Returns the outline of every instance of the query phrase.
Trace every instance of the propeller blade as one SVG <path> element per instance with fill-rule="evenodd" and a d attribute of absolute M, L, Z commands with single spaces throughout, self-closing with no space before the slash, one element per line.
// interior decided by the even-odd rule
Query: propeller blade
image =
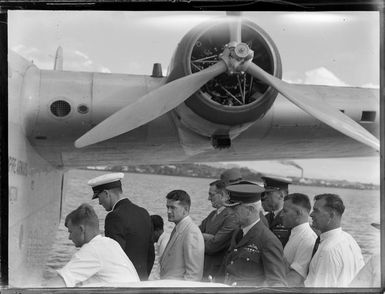
<path fill-rule="evenodd" d="M 291 84 L 285 82 L 265 72 L 265 71 L 255 64 L 250 62 L 246 71 L 250 74 L 276 89 L 280 93 L 297 106 L 303 110 L 324 123 L 346 135 L 379 151 L 380 147 L 379 140 L 356 122 L 338 110 L 329 105 L 322 99 L 315 94 L 313 95 L 306 94 L 303 89 Z"/>
<path fill-rule="evenodd" d="M 231 20 L 229 23 L 230 42 L 230 43 L 234 42 L 237 44 L 241 42 L 242 41 L 241 32 L 242 23 L 239 13 L 238 15 L 232 14 L 234 15 L 229 14 L 231 15 Z"/>
<path fill-rule="evenodd" d="M 193 94 L 211 79 L 220 74 L 226 71 L 227 67 L 224 61 L 220 61 L 209 68 L 173 81 L 143 96 L 133 103 L 114 113 L 75 141 L 75 147 L 80 148 L 109 139 L 127 132 L 140 126 L 156 118 L 173 109 Z"/>

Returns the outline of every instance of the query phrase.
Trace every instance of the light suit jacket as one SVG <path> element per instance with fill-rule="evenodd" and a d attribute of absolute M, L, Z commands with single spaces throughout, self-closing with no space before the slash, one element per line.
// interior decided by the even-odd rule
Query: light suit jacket
<path fill-rule="evenodd" d="M 160 279 L 173 279 L 197 281 L 202 280 L 204 259 L 204 241 L 200 229 L 195 225 L 190 216 L 186 216 L 176 227 L 176 231 L 171 237 L 159 261 L 160 267 Z"/>

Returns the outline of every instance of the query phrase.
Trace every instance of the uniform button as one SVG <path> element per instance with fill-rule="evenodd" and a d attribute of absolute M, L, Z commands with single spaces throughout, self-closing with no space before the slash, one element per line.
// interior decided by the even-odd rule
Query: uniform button
<path fill-rule="evenodd" d="M 237 252 L 237 249 L 234 249 L 234 252 Z"/>
<path fill-rule="evenodd" d="M 246 257 L 246 261 L 249 261 L 251 259 L 247 258 Z"/>
<path fill-rule="evenodd" d="M 235 261 L 231 261 L 230 264 L 233 264 L 234 262 Z"/>

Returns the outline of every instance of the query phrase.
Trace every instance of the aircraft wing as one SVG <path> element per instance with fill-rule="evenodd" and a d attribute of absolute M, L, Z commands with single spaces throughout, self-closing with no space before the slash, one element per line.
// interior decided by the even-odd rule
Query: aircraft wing
<path fill-rule="evenodd" d="M 12 104 L 10 113 L 19 116 L 27 138 L 40 154 L 54 165 L 71 167 L 93 165 L 116 164 L 134 164 L 144 162 L 160 163 L 169 162 L 224 160 L 251 160 L 281 158 L 300 158 L 373 155 L 379 150 L 378 130 L 379 122 L 379 90 L 292 84 L 282 81 L 282 67 L 279 53 L 272 39 L 264 30 L 249 20 L 241 20 L 236 17 L 217 20 L 199 25 L 186 34 L 176 48 L 167 77 L 64 71 L 62 48 L 57 52 L 55 70 L 41 70 L 32 64 L 20 67 L 23 72 L 23 85 L 18 102 Z"/>
<path fill-rule="evenodd" d="M 184 120 L 186 125 L 197 133 L 210 138 L 214 141 L 213 146 L 222 147 L 230 142 L 232 133 L 239 133 L 245 124 L 250 125 L 261 119 L 273 105 L 278 94 L 312 116 L 340 132 L 379 151 L 379 140 L 349 116 L 327 103 L 322 94 L 313 88 L 306 88 L 282 80 L 282 68 L 279 53 L 273 41 L 266 32 L 250 21 L 243 20 L 238 16 L 227 17 L 229 18 L 198 26 L 187 33 L 180 43 L 173 58 L 170 74 L 166 84 L 142 96 L 134 103 L 126 106 L 108 117 L 75 141 L 75 147 L 82 148 L 124 134 L 174 109 L 182 108 L 184 103 L 193 113 L 192 118 Z M 206 129 L 201 127 L 207 121 L 221 125 Z M 216 141 L 218 136 L 225 144 Z M 185 113 L 179 117 L 185 118 L 189 114 Z M 205 121 L 202 123 L 197 123 L 202 117 Z M 212 39 L 221 34 L 222 38 Z"/>

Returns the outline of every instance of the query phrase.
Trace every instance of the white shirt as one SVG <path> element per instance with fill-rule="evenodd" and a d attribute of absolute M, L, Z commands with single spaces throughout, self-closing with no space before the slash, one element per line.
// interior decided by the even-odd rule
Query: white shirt
<path fill-rule="evenodd" d="M 310 263 L 309 273 L 305 282 L 305 286 L 310 287 L 347 287 L 364 264 L 363 257 L 361 253 L 361 249 L 351 235 L 345 232 L 340 227 L 321 234 L 320 237 L 320 244 L 318 249 Z"/>
<path fill-rule="evenodd" d="M 163 232 L 159 238 L 156 244 L 155 245 L 155 249 L 159 258 L 161 257 L 165 249 L 170 237 L 170 234 L 165 232 Z"/>
<path fill-rule="evenodd" d="M 94 287 L 106 287 L 121 286 L 126 283 L 131 282 L 136 282 L 140 281 L 137 273 L 132 263 L 124 252 L 119 244 L 114 240 L 110 238 L 97 235 L 89 242 L 85 244 L 76 252 L 68 263 L 61 269 L 56 272 L 63 278 L 67 287 L 81 286 Z"/>
<path fill-rule="evenodd" d="M 153 267 L 150 274 L 149 279 L 150 280 L 159 280 L 160 278 L 160 273 L 159 260 L 163 253 L 165 249 L 170 237 L 170 233 L 163 232 L 160 236 L 158 240 L 155 244 L 155 253 L 156 253 Z"/>
<path fill-rule="evenodd" d="M 285 259 L 289 266 L 304 278 L 307 276 L 313 248 L 317 237 L 316 233 L 312 230 L 308 222 L 306 222 L 293 228 L 292 228 L 290 236 L 288 241 L 284 248 L 284 255 Z"/>
<path fill-rule="evenodd" d="M 218 215 L 227 208 L 225 207 L 227 206 L 223 206 L 219 208 L 216 210 L 216 215 Z"/>
<path fill-rule="evenodd" d="M 380 252 L 377 252 L 373 255 L 372 255 L 365 265 L 359 272 L 350 284 L 349 287 L 368 287 L 366 288 L 372 287 L 376 287 L 380 288 L 381 286 L 381 257 Z"/>
<path fill-rule="evenodd" d="M 254 222 L 243 228 L 242 227 L 243 232 L 243 236 L 245 236 L 252 227 L 260 221 L 260 219 L 259 219 Z"/>

